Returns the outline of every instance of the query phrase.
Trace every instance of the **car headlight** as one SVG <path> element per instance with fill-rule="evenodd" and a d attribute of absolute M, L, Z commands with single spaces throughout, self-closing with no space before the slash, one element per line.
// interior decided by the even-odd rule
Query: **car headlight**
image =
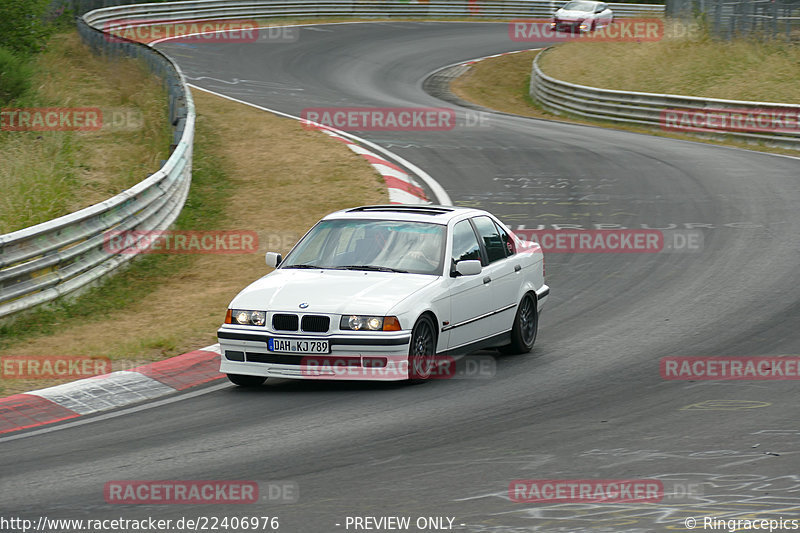
<path fill-rule="evenodd" d="M 264 326 L 266 319 L 266 312 L 264 311 L 233 309 L 228 309 L 226 316 L 225 323 L 230 324 Z"/>
<path fill-rule="evenodd" d="M 398 318 L 394 316 L 380 317 L 382 316 L 348 315 L 343 315 L 340 321 L 340 329 L 345 330 L 387 331 L 400 331 L 401 329 Z"/>

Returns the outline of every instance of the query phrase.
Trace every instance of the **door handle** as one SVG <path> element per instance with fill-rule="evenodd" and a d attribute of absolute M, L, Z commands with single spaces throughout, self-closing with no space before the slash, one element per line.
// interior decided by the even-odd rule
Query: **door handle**
<path fill-rule="evenodd" d="M 491 277 L 487 276 L 483 278 L 483 283 L 486 284 L 490 283 L 491 281 Z"/>
<path fill-rule="evenodd" d="M 515 272 L 519 272 L 520 271 L 522 267 L 518 264 L 514 266 L 514 270 Z"/>

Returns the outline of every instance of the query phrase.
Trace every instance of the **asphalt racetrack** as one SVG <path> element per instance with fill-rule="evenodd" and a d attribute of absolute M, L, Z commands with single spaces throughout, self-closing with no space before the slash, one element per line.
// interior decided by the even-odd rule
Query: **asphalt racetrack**
<path fill-rule="evenodd" d="M 800 354 L 800 160 L 633 133 L 464 110 L 425 93 L 423 81 L 441 66 L 531 46 L 509 40 L 506 24 L 398 22 L 304 26 L 294 42 L 162 44 L 157 47 L 177 60 L 192 85 L 294 115 L 319 107 L 448 107 L 456 111 L 458 126 L 446 131 L 352 131 L 421 167 L 444 187 L 455 205 L 477 206 L 494 212 L 512 228 L 613 227 L 691 230 L 702 235 L 701 247 L 650 253 L 553 253 L 545 256 L 551 294 L 534 351 L 526 356 L 496 356 L 493 374 L 417 384 L 299 382 L 274 379 L 257 391 L 220 383 L 176 396 L 172 402 L 33 431 L 23 438 L 0 438 L 0 515 L 78 519 L 278 516 L 284 533 L 357 531 L 353 517 L 411 517 L 409 532 L 449 530 L 476 532 L 564 531 L 639 532 L 685 530 L 691 516 L 702 530 L 703 517 L 788 519 L 800 515 L 800 436 L 797 381 L 669 381 L 660 377 L 659 360 L 671 356 L 767 356 Z M 300 492 L 295 504 L 270 501 L 252 505 L 110 505 L 104 502 L 104 483 L 115 480 L 246 480 L 291 482 Z M 526 503 L 509 499 L 509 484 L 516 480 L 657 479 L 665 492 L 658 502 Z M 445 517 L 438 530 L 434 521 L 417 523 L 419 517 Z"/>

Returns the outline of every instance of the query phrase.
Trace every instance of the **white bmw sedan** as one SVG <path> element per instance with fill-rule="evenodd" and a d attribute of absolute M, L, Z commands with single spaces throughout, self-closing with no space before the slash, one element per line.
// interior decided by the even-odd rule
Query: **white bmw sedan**
<path fill-rule="evenodd" d="M 550 290 L 545 283 L 543 255 L 538 245 L 520 240 L 492 214 L 476 209 L 444 206 L 380 205 L 348 209 L 330 214 L 314 225 L 284 258 L 273 252 L 266 253 L 267 264 L 276 269 L 248 286 L 233 299 L 218 333 L 221 350 L 221 370 L 238 386 L 258 386 L 268 377 L 308 379 L 419 380 L 428 379 L 439 358 L 465 354 L 483 348 L 498 348 L 507 353 L 529 353 L 537 336 L 539 314 Z"/>
<path fill-rule="evenodd" d="M 578 32 L 583 33 L 603 28 L 611 24 L 614 18 L 613 13 L 606 3 L 592 0 L 574 0 L 568 2 L 554 13 L 552 27 L 556 31 L 561 31 Z"/>

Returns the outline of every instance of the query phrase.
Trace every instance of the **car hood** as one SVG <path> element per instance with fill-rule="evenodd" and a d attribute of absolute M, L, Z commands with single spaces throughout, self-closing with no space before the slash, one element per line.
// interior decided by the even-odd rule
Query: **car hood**
<path fill-rule="evenodd" d="M 313 313 L 386 315 L 388 311 L 409 296 L 434 282 L 439 277 L 430 275 L 361 271 L 278 269 L 251 284 L 238 294 L 230 304 L 230 308 L 258 310 Z M 300 303 L 309 305 L 301 310 Z"/>

